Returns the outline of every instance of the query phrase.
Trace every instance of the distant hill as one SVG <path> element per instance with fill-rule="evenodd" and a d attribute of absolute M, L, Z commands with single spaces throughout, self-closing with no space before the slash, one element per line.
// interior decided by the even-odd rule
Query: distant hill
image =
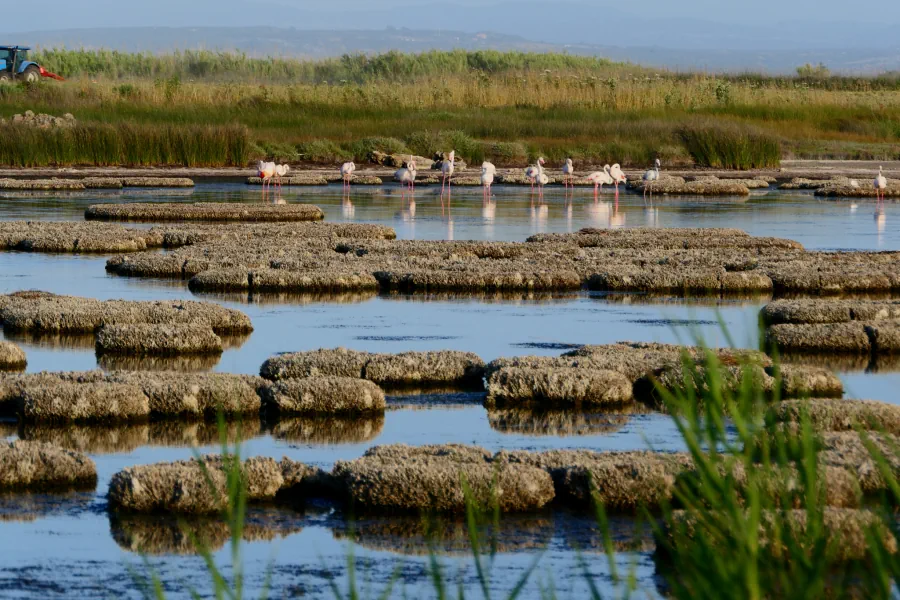
<path fill-rule="evenodd" d="M 144 51 L 155 53 L 171 52 L 177 49 L 199 49 L 241 51 L 253 56 L 271 56 L 321 58 L 356 52 L 375 53 L 388 51 L 419 52 L 431 49 L 447 50 L 456 48 L 470 50 L 486 49 L 543 52 L 567 52 L 572 54 L 601 56 L 616 60 L 676 70 L 740 71 L 748 70 L 790 74 L 800 64 L 824 62 L 834 72 L 869 74 L 900 69 L 900 42 L 893 47 L 869 49 L 827 48 L 807 50 L 787 49 L 719 49 L 713 52 L 705 49 L 685 49 L 644 46 L 627 47 L 590 44 L 563 44 L 532 41 L 521 36 L 494 32 L 467 33 L 462 31 L 389 28 L 378 30 L 309 30 L 269 27 L 111 27 L 106 28 L 27 32 L 3 35 L 1 41 L 35 46 L 97 49 L 105 48 L 131 52 Z"/>

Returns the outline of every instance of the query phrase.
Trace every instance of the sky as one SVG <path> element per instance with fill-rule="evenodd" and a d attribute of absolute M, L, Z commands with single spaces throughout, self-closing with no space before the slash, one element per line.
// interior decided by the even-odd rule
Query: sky
<path fill-rule="evenodd" d="M 307 29 L 382 29 L 389 26 L 467 31 L 493 31 L 506 34 L 517 34 L 534 41 L 632 46 L 652 45 L 698 49 L 779 49 L 831 47 L 900 47 L 896 32 L 900 24 L 900 3 L 896 0 L 856 0 L 848 5 L 847 0 L 643 0 L 629 3 L 606 0 L 517 0 L 451 0 L 439 3 L 432 0 L 330 0 L 326 2 L 303 0 L 94 0 L 34 0 L 29 3 L 28 18 L 0 22 L 0 31 L 5 34 L 41 30 L 143 26 L 193 27 L 261 25 Z"/>

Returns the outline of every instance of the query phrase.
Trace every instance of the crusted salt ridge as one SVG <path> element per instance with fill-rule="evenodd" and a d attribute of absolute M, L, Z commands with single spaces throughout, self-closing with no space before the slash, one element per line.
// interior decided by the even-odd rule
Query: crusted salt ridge
<path fill-rule="evenodd" d="M 96 343 L 97 354 L 159 355 L 221 354 L 223 350 L 222 340 L 210 326 L 180 323 L 155 325 L 145 324 L 105 325 L 97 332 Z"/>
<path fill-rule="evenodd" d="M 18 440 L 10 442 L 0 440 L 0 489 L 26 490 L 77 489 L 93 488 L 96 484 L 97 475 L 95 463 L 88 457 L 80 453 L 62 449 L 44 442 Z"/>
<path fill-rule="evenodd" d="M 890 554 L 897 554 L 897 540 L 887 525 L 878 514 L 870 511 L 848 508 L 825 508 L 822 515 L 825 549 L 830 559 L 837 561 L 858 561 L 870 558 L 872 545 L 869 537 L 873 534 L 880 537 L 882 547 Z M 780 556 L 789 551 L 781 544 L 774 544 L 771 540 L 783 540 L 787 531 L 791 532 L 791 539 L 803 544 L 808 537 L 806 533 L 808 518 L 806 510 L 796 509 L 784 511 L 764 511 L 760 516 L 759 537 L 761 548 L 775 556 Z M 702 530 L 688 511 L 675 511 L 657 535 L 657 557 L 666 561 L 674 544 L 689 544 L 702 534 Z"/>
<path fill-rule="evenodd" d="M 166 255 L 137 255 L 117 257 L 106 263 L 109 271 L 130 276 L 167 276 L 191 279 L 190 288 L 199 291 L 346 291 L 378 289 L 382 291 L 455 291 L 463 293 L 561 291 L 583 288 L 605 291 L 636 291 L 712 295 L 791 293 L 839 294 L 900 289 L 896 255 L 889 253 L 854 252 L 850 253 L 807 252 L 795 241 L 773 238 L 756 238 L 734 229 L 632 229 L 611 231 L 588 229 L 572 234 L 543 234 L 530 237 L 528 243 L 360 240 L 349 237 L 329 243 L 304 237 L 253 235 L 254 244 L 229 236 L 192 243 Z"/>
<path fill-rule="evenodd" d="M 27 365 L 27 360 L 25 352 L 17 345 L 8 341 L 0 341 L 0 371 L 5 371 L 24 370 Z"/>
<path fill-rule="evenodd" d="M 333 474 L 340 488 L 354 507 L 361 511 L 402 512 L 429 510 L 444 512 L 463 512 L 466 508 L 466 488 L 470 489 L 474 501 L 481 506 L 496 505 L 501 512 L 525 512 L 539 509 L 552 500 L 554 492 L 550 475 L 539 468 L 522 465 L 491 463 L 490 454 L 482 449 L 455 445 L 414 447 L 396 445 L 374 448 L 361 458 L 353 461 L 336 463 Z"/>
<path fill-rule="evenodd" d="M 104 326 L 121 325 L 185 325 L 206 326 L 218 333 L 249 333 L 253 330 L 249 317 L 242 312 L 212 303 L 192 301 L 154 301 L 100 300 L 70 296 L 61 296 L 41 291 L 27 291 L 0 296 L 0 319 L 5 329 L 19 331 L 64 332 L 93 332 Z"/>
<path fill-rule="evenodd" d="M 324 212 L 317 206 L 305 204 L 281 204 L 211 203 L 137 203 L 92 205 L 85 212 L 85 220 L 164 222 L 162 221 L 240 221 L 244 222 L 263 221 L 319 221 L 324 219 Z"/>
<path fill-rule="evenodd" d="M 137 512 L 166 512 L 192 514 L 214 514 L 225 508 L 228 499 L 227 488 L 227 462 L 220 456 L 206 456 L 194 460 L 129 467 L 113 475 L 109 486 L 108 499 L 113 510 Z M 240 464 L 248 501 L 253 502 L 274 500 L 275 496 L 284 484 L 284 479 L 281 466 L 272 458 L 250 458 Z"/>
<path fill-rule="evenodd" d="M 274 380 L 318 376 L 331 376 L 365 378 L 381 386 L 438 385 L 443 384 L 480 385 L 484 372 L 484 363 L 476 354 L 457 351 L 438 351 L 408 352 L 397 354 L 384 354 L 361 352 L 339 348 L 276 355 L 265 361 L 260 370 L 261 377 Z"/>

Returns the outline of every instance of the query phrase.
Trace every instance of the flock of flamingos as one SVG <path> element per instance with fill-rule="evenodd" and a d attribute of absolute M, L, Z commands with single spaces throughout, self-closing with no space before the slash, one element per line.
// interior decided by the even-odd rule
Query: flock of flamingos
<path fill-rule="evenodd" d="M 595 198 L 599 193 L 604 185 L 614 185 L 618 196 L 618 185 L 627 183 L 627 179 L 619 164 L 605 165 L 602 170 L 593 172 L 586 176 L 586 180 L 593 184 Z M 290 170 L 290 165 L 259 161 L 258 174 L 263 181 L 263 191 L 274 182 L 276 188 L 281 186 L 282 180 Z M 550 180 L 544 169 L 545 161 L 541 156 L 535 164 L 526 168 L 523 173 L 530 180 L 533 194 L 536 186 L 541 200 L 543 199 L 543 188 Z M 411 160 L 394 174 L 394 180 L 407 188 L 410 192 L 414 191 L 417 170 L 415 161 Z M 451 182 L 455 167 L 455 151 L 451 151 L 440 165 L 442 177 L 441 198 L 446 190 L 450 194 Z M 485 199 L 489 199 L 496 172 L 496 166 L 488 161 L 482 163 L 481 182 Z M 877 202 L 883 203 L 887 180 L 883 173 L 883 168 L 879 166 L 879 172 L 873 181 Z M 575 172 L 572 159 L 568 158 L 562 166 L 563 181 L 565 188 L 574 187 Z M 340 171 L 344 188 L 349 190 L 356 165 L 352 162 L 346 162 L 341 166 Z M 657 157 L 654 167 L 644 173 L 642 179 L 648 184 L 659 180 L 661 163 Z M 644 195 L 649 190 L 652 197 L 652 186 L 644 185 Z"/>

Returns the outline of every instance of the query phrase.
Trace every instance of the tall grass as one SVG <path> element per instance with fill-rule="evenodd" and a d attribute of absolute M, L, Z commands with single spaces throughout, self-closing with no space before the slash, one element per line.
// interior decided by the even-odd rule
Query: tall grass
<path fill-rule="evenodd" d="M 187 167 L 243 166 L 248 162 L 250 151 L 249 131 L 243 126 L 180 126 L 170 125 L 158 126 L 121 123 L 116 125 L 106 124 L 80 124 L 72 128 L 41 129 L 24 125 L 10 124 L 0 126 L 0 163 L 19 167 L 92 165 L 103 166 L 140 166 L 173 165 Z"/>
<path fill-rule="evenodd" d="M 501 164 L 521 164 L 540 155 L 553 162 L 570 157 L 581 163 L 647 166 L 659 155 L 666 165 L 773 165 L 783 155 L 816 158 L 862 156 L 887 159 L 896 156 L 900 142 L 900 78 L 776 78 L 748 75 L 728 77 L 700 73 L 674 74 L 568 55 L 455 51 L 414 54 L 355 55 L 321 61 L 250 58 L 244 55 L 192 52 L 164 55 L 54 50 L 45 52 L 47 67 L 74 76 L 71 81 L 0 86 L 0 117 L 31 110 L 59 115 L 71 111 L 83 125 L 99 124 L 168 127 L 245 125 L 249 130 L 250 158 L 304 156 L 317 163 L 352 157 L 363 162 L 374 149 L 408 151 L 426 155 L 452 149 L 471 163 L 490 158 Z M 27 155 L 4 164 L 40 164 L 45 159 Z M 386 142 L 375 149 L 370 140 Z"/>
<path fill-rule="evenodd" d="M 701 166 L 725 169 L 755 169 L 779 166 L 782 152 L 778 139 L 773 136 L 750 128 L 728 123 L 707 122 L 693 122 L 682 127 L 679 132 L 686 148 L 696 163 Z"/>

